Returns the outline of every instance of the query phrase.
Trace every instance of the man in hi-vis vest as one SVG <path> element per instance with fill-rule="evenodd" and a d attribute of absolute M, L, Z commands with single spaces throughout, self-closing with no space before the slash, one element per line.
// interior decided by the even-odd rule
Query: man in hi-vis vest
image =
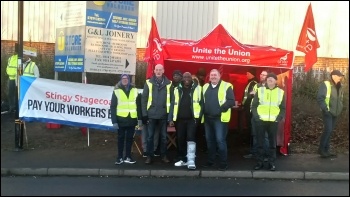
<path fill-rule="evenodd" d="M 31 59 L 28 55 L 24 55 L 24 60 L 25 62 L 23 68 L 23 76 L 37 77 L 38 79 L 40 76 L 39 69 L 35 62 L 31 60 Z"/>
<path fill-rule="evenodd" d="M 17 43 L 15 45 L 15 49 L 14 54 L 10 57 L 9 57 L 6 69 L 6 72 L 9 78 L 8 79 L 8 93 L 9 113 L 15 111 L 15 102 L 18 102 L 15 97 L 16 91 L 16 79 L 17 75 L 18 59 L 18 49 L 19 47 Z"/>
<path fill-rule="evenodd" d="M 196 82 L 192 78 L 191 73 L 185 72 L 183 76 L 182 82 L 176 87 L 174 88 L 174 92 L 170 109 L 169 118 L 169 125 L 173 126 L 175 121 L 176 134 L 178 142 L 178 160 L 174 165 L 178 167 L 183 166 L 187 166 L 187 168 L 192 170 L 196 169 L 195 161 L 196 153 L 196 132 L 197 126 L 200 121 L 202 110 L 202 87 Z"/>
<path fill-rule="evenodd" d="M 242 105 L 244 110 L 245 118 L 246 125 L 249 133 L 252 133 L 252 126 L 251 121 L 252 117 L 251 110 L 251 103 L 254 96 L 254 87 L 258 82 L 257 78 L 255 77 L 256 73 L 256 72 L 255 68 L 250 68 L 246 73 L 246 74 L 248 81 L 248 82 L 244 90 L 244 93 L 242 101 Z"/>
<path fill-rule="evenodd" d="M 231 108 L 234 106 L 235 102 L 232 84 L 221 80 L 221 73 L 216 69 L 210 70 L 209 78 L 210 82 L 205 84 L 203 87 L 203 93 L 204 105 L 203 109 L 205 130 L 205 135 L 207 143 L 208 151 L 208 157 L 207 161 L 202 167 L 210 167 L 214 166 L 217 150 L 218 150 L 219 157 L 220 161 L 219 170 L 224 171 L 228 168 L 227 159 L 227 144 L 226 140 L 228 129 L 228 124 L 230 120 L 231 116 Z"/>
<path fill-rule="evenodd" d="M 138 122 L 137 119 L 137 108 L 136 99 L 138 95 L 138 91 L 131 82 L 129 75 L 125 74 L 121 74 L 121 80 L 117 84 L 112 94 L 110 110 L 111 110 L 111 118 L 114 129 L 118 131 L 118 152 L 116 160 L 114 165 L 119 165 L 123 163 L 133 164 L 137 162 L 131 157 L 131 150 L 135 128 Z M 125 147 L 125 156 L 123 155 L 124 151 L 124 145 Z"/>
<path fill-rule="evenodd" d="M 147 164 L 152 164 L 152 158 L 154 155 L 154 134 L 157 126 L 160 130 L 161 142 L 160 146 L 161 158 L 162 162 L 167 163 L 171 163 L 167 157 L 167 128 L 168 114 L 170 109 L 171 99 L 171 82 L 164 74 L 164 67 L 160 64 L 156 64 L 154 71 L 154 75 L 150 79 L 146 80 L 143 91 L 141 101 L 143 119 L 142 117 L 143 124 L 147 124 L 148 133 L 147 146 L 147 158 L 145 162 Z"/>
<path fill-rule="evenodd" d="M 265 153 L 264 149 L 265 139 L 265 131 L 267 132 L 269 141 L 269 145 L 268 160 L 269 164 L 268 169 L 271 171 L 275 171 L 276 149 L 278 124 L 285 116 L 285 100 L 284 91 L 277 86 L 277 76 L 273 73 L 269 73 L 266 78 L 266 86 L 259 87 L 253 99 L 252 108 L 253 117 L 255 121 L 255 126 L 257 137 L 258 144 L 257 151 L 257 164 L 253 169 L 258 170 L 264 167 L 264 159 Z"/>
<path fill-rule="evenodd" d="M 331 135 L 335 127 L 337 118 L 340 114 L 343 108 L 343 91 L 341 85 L 341 79 L 345 76 L 338 70 L 333 70 L 331 73 L 331 79 L 323 82 L 320 86 L 318 92 L 317 97 L 317 101 L 322 111 L 323 117 L 324 130 L 321 137 L 318 152 L 322 158 L 326 158 L 336 156 L 336 153 L 330 153 L 330 143 Z"/>

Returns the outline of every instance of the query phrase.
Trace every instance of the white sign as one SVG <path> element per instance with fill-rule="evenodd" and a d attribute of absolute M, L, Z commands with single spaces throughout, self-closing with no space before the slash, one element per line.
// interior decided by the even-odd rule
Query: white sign
<path fill-rule="evenodd" d="M 128 32 L 101 28 L 91 27 L 86 27 L 85 55 L 85 72 L 99 73 L 120 74 L 126 74 L 135 75 L 136 69 L 136 38 L 137 34 L 133 32 Z"/>
<path fill-rule="evenodd" d="M 85 25 L 86 11 L 86 1 L 57 1 L 56 22 L 56 28 L 60 28 L 71 27 L 81 26 Z"/>
<path fill-rule="evenodd" d="M 35 121 L 48 122 L 60 124 L 84 127 L 108 130 L 112 130 L 112 126 L 110 108 L 111 99 L 114 88 L 113 86 L 107 86 L 88 84 L 77 83 L 46 79 L 24 76 L 20 76 L 20 87 L 19 116 L 21 120 L 28 121 Z"/>

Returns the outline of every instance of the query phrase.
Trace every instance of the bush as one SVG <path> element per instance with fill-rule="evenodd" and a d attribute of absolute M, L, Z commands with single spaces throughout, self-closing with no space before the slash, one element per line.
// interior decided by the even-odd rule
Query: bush
<path fill-rule="evenodd" d="M 324 77 L 319 81 L 312 77 L 311 71 L 301 75 L 295 75 L 293 80 L 292 109 L 292 128 L 291 139 L 293 146 L 293 152 L 310 153 L 316 153 L 318 148 L 320 137 L 323 131 L 323 125 L 322 114 L 316 100 L 317 92 L 321 82 L 328 78 L 329 74 L 325 73 L 323 75 Z M 349 115 L 348 117 L 349 109 L 349 73 L 348 70 L 342 82 L 344 94 L 344 107 L 342 112 L 337 121 L 336 126 L 331 139 L 331 147 L 337 152 L 347 152 L 349 149 Z"/>

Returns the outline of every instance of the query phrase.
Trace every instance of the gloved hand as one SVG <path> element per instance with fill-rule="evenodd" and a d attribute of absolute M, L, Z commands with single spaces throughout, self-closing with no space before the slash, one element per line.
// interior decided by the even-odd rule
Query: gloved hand
<path fill-rule="evenodd" d="M 143 116 L 142 118 L 142 122 L 144 125 L 148 124 L 148 116 Z"/>
<path fill-rule="evenodd" d="M 118 130 L 119 128 L 118 123 L 114 123 L 113 126 L 114 129 Z"/>

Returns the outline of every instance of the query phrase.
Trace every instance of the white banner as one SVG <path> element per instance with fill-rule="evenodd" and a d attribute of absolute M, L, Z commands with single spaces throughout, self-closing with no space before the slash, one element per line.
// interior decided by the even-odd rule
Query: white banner
<path fill-rule="evenodd" d="M 110 111 L 110 104 L 114 86 L 107 86 L 88 84 L 77 83 L 46 79 L 21 76 L 20 81 L 19 115 L 20 119 L 26 121 L 35 121 L 48 122 L 67 125 L 100 129 L 108 130 L 112 130 L 111 116 Z"/>

